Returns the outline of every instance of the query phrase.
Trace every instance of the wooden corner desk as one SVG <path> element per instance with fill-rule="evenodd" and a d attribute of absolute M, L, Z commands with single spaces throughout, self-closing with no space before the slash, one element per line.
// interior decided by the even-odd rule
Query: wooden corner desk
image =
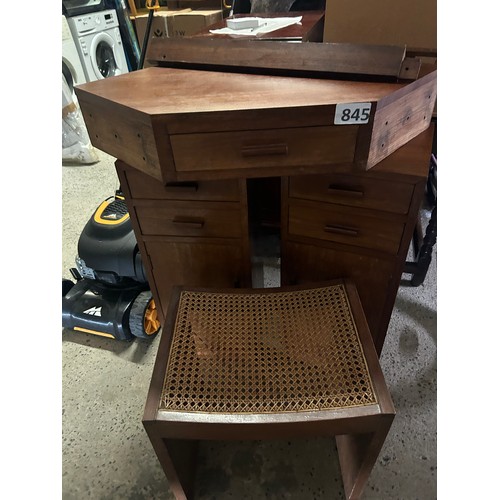
<path fill-rule="evenodd" d="M 381 352 L 426 183 L 434 130 L 430 122 L 436 96 L 436 76 L 434 71 L 413 82 L 387 83 L 288 77 L 163 67 L 154 67 L 76 87 L 76 91 L 93 145 L 118 158 L 116 167 L 155 300 L 163 322 L 173 285 L 212 287 L 251 287 L 252 235 L 250 229 L 255 225 L 248 207 L 268 203 L 277 208 L 281 246 L 281 281 L 283 285 L 322 281 L 342 277 L 352 278 L 357 287 L 377 350 Z M 370 103 L 367 123 L 343 125 L 335 122 L 336 109 L 347 103 Z M 271 200 L 254 200 L 248 183 L 271 179 L 277 187 Z"/>

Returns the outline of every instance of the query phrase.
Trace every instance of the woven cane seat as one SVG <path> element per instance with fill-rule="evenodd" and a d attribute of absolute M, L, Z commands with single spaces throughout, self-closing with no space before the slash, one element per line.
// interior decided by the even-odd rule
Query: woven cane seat
<path fill-rule="evenodd" d="M 252 291 L 219 292 L 186 290 L 181 292 L 160 401 L 159 410 L 190 412 L 229 413 L 243 414 L 252 413 L 297 412 L 357 407 L 376 404 L 376 396 L 344 284 L 301 290 L 260 293 Z"/>
<path fill-rule="evenodd" d="M 355 284 L 346 278 L 323 283 L 270 289 L 229 289 L 173 288 L 170 306 L 165 319 L 142 422 L 177 500 L 194 498 L 199 442 L 205 440 L 258 440 L 303 438 L 319 436 L 335 436 L 345 494 L 348 500 L 359 499 L 392 423 L 395 413 Z"/>

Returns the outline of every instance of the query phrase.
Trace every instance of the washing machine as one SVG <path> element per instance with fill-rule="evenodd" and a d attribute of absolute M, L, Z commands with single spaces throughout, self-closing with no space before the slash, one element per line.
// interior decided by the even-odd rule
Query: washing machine
<path fill-rule="evenodd" d="M 64 13 L 67 17 L 71 17 L 88 13 L 100 10 L 105 10 L 105 0 L 62 0 L 62 5 L 64 9 Z"/>
<path fill-rule="evenodd" d="M 80 57 L 67 21 L 66 17 L 62 14 L 62 72 L 71 91 L 73 92 L 73 86 L 88 82 L 81 62 Z"/>
<path fill-rule="evenodd" d="M 115 10 L 104 10 L 68 18 L 68 23 L 75 41 L 86 78 L 89 82 L 122 74 L 129 73 L 124 48 L 120 34 L 118 18 Z"/>

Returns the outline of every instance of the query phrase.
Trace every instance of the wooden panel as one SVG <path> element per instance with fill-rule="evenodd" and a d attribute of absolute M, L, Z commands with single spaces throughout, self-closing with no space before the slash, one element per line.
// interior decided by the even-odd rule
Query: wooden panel
<path fill-rule="evenodd" d="M 290 197 L 321 201 L 330 203 L 367 208 L 403 214 L 407 213 L 413 191 L 413 186 L 409 184 L 373 179 L 360 175 L 356 176 L 328 174 L 326 175 L 316 175 L 294 176 L 290 177 L 289 190 Z"/>
<path fill-rule="evenodd" d="M 91 142 L 97 148 L 113 156 L 122 160 L 156 179 L 162 179 L 161 167 L 150 117 L 134 110 L 128 109 L 88 94 L 79 95 L 79 101 Z"/>
<path fill-rule="evenodd" d="M 183 113 L 196 113 L 224 111 L 231 112 L 255 109 L 273 109 L 309 107 L 335 104 L 339 102 L 375 102 L 406 85 L 399 83 L 377 83 L 259 75 L 151 67 L 110 78 L 79 85 L 76 89 L 78 99 L 88 94 L 101 98 L 150 115 L 169 115 Z M 238 115 L 234 123 L 235 130 L 242 130 Z"/>
<path fill-rule="evenodd" d="M 334 127 L 336 126 L 254 131 L 241 131 L 222 133 L 171 135 L 171 142 L 177 171 L 215 170 L 241 168 L 245 169 L 284 166 L 298 166 L 310 164 L 324 164 L 348 162 L 353 161 L 358 126 Z"/>
<path fill-rule="evenodd" d="M 136 199 L 155 199 L 188 200 L 223 201 L 239 201 L 240 197 L 240 188 L 238 180 L 205 181 L 183 182 L 185 183 L 171 182 L 167 182 L 165 185 L 138 171 L 129 169 L 126 173 L 132 197 Z"/>
<path fill-rule="evenodd" d="M 182 201 L 154 202 L 148 203 L 143 201 L 135 203 L 135 209 L 142 234 L 147 235 L 189 236 L 204 237 L 231 237 L 235 238 L 243 236 L 241 224 L 241 216 L 239 204 L 211 202 Z"/>
<path fill-rule="evenodd" d="M 345 244 L 364 247 L 394 254 L 398 252 L 405 223 L 392 220 L 388 220 L 378 217 L 369 211 L 351 209 L 337 205 L 290 199 L 288 231 L 291 236 L 296 235 Z"/>
<path fill-rule="evenodd" d="M 432 148 L 432 143 L 435 131 L 435 126 L 432 122 L 428 129 L 418 135 L 413 139 L 390 155 L 364 174 L 370 176 L 375 175 L 379 178 L 396 179 L 402 182 L 410 182 L 415 183 L 427 179 Z"/>
<path fill-rule="evenodd" d="M 373 130 L 366 168 L 368 169 L 375 165 L 405 144 L 429 127 L 436 100 L 437 86 L 437 72 L 432 73 L 405 88 L 395 92 L 387 99 L 383 99 L 378 103 L 373 125 Z"/>
<path fill-rule="evenodd" d="M 302 106 L 291 108 L 271 109 L 251 109 L 238 111 L 238 122 L 247 130 L 277 129 L 295 127 L 329 126 L 333 123 L 335 112 L 335 105 L 320 105 L 316 106 Z M 167 118 L 168 124 L 168 133 L 173 134 L 222 132 L 235 130 L 235 121 L 232 113 L 225 111 L 212 111 L 214 112 L 183 113 Z"/>
<path fill-rule="evenodd" d="M 318 43 L 290 44 L 278 44 L 273 41 L 260 41 L 257 46 L 253 40 L 236 40 L 192 38 L 175 39 L 171 38 L 152 38 L 147 60 L 163 65 L 182 65 L 182 67 L 197 68 L 209 65 L 210 68 L 217 67 L 245 72 L 254 67 L 263 73 L 265 69 L 267 74 L 276 74 L 280 69 L 282 74 L 299 73 L 315 73 L 335 75 L 345 74 L 352 75 L 356 74 L 398 77 L 406 52 L 404 46 L 384 46 Z"/>
<path fill-rule="evenodd" d="M 250 277 L 247 264 L 244 260 L 244 253 L 241 245 L 222 240 L 218 243 L 195 242 L 191 240 L 172 239 L 170 240 L 144 241 L 155 278 L 156 287 L 163 312 L 167 309 L 173 285 L 182 285 L 216 287 L 225 287 L 250 286 Z"/>
<path fill-rule="evenodd" d="M 338 278 L 349 277 L 355 282 L 372 335 L 376 339 L 380 331 L 382 316 L 391 277 L 395 264 L 395 259 L 388 259 L 329 248 L 286 241 L 282 248 L 282 285 L 311 283 Z"/>

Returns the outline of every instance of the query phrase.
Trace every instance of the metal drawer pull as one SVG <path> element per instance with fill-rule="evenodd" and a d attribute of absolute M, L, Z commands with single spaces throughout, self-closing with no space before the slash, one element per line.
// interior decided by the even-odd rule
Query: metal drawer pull
<path fill-rule="evenodd" d="M 173 223 L 176 224 L 182 225 L 183 227 L 187 227 L 197 229 L 201 229 L 204 225 L 204 219 L 200 218 L 196 218 L 184 217 L 178 216 L 173 219 Z"/>
<path fill-rule="evenodd" d="M 341 226 L 329 225 L 324 226 L 324 231 L 330 233 L 345 235 L 352 236 L 356 236 L 358 235 L 358 231 L 357 229 Z"/>
<path fill-rule="evenodd" d="M 288 145 L 285 143 L 277 143 L 275 144 L 256 145 L 248 146 L 241 146 L 241 153 L 243 157 L 249 157 L 271 155 L 288 155 Z"/>
<path fill-rule="evenodd" d="M 165 188 L 169 191 L 178 192 L 176 191 L 187 192 L 196 192 L 198 189 L 198 183 L 194 182 L 186 183 L 188 182 L 170 182 L 165 185 Z"/>
<path fill-rule="evenodd" d="M 363 197 L 365 193 L 361 190 L 354 188 L 348 188 L 332 184 L 328 188 L 328 192 L 331 194 L 343 196 L 356 197 Z"/>

